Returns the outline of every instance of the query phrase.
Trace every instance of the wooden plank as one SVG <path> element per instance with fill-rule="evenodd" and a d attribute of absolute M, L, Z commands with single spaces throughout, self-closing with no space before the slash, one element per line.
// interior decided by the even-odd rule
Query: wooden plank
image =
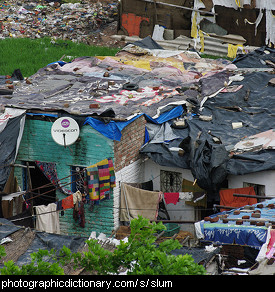
<path fill-rule="evenodd" d="M 171 7 L 178 8 L 186 10 L 195 11 L 206 14 L 215 15 L 217 15 L 217 13 L 210 12 L 206 11 L 204 11 L 197 9 L 187 7 L 183 6 L 182 6 L 171 4 L 166 3 L 162 2 L 158 2 L 151 0 L 142 0 L 140 1 L 151 3 L 156 3 L 153 5 L 158 4 L 163 5 Z"/>
<path fill-rule="evenodd" d="M 275 197 L 267 196 L 252 195 L 242 194 L 238 194 L 234 193 L 233 196 L 240 197 L 256 198 L 261 199 L 274 199 Z"/>

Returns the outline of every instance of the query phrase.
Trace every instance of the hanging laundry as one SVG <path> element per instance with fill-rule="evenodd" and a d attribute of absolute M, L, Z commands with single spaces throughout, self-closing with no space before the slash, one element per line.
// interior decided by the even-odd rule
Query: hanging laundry
<path fill-rule="evenodd" d="M 57 202 L 56 203 L 56 210 L 64 210 L 74 208 L 74 206 L 77 202 L 81 202 L 82 200 L 82 195 L 80 191 L 78 191 L 71 195 L 70 195 L 63 199 Z"/>
<path fill-rule="evenodd" d="M 110 187 L 113 188 L 116 186 L 116 181 L 114 167 L 113 162 L 111 158 L 108 158 L 108 162 L 110 174 Z"/>
<path fill-rule="evenodd" d="M 151 220 L 156 220 L 158 215 L 159 203 L 162 198 L 162 192 L 155 192 L 139 189 L 123 183 L 121 185 L 120 208 L 120 221 L 129 221 L 134 218 L 138 218 L 138 215 L 140 215 Z"/>
<path fill-rule="evenodd" d="M 99 201 L 104 199 L 108 199 L 110 196 L 110 192 L 116 185 L 115 175 L 113 163 L 111 158 L 109 158 L 101 161 L 94 165 L 90 166 L 86 169 L 87 175 L 87 181 L 89 193 L 89 196 L 92 201 Z"/>
<path fill-rule="evenodd" d="M 62 208 L 63 210 L 70 209 L 74 207 L 73 199 L 73 195 L 69 195 L 69 196 L 63 199 L 62 200 Z"/>
<path fill-rule="evenodd" d="M 90 200 L 94 201 L 98 201 L 99 199 L 99 180 L 98 169 L 96 165 L 91 165 L 93 166 L 89 166 L 86 170 L 87 174 L 87 181 L 89 193 L 89 196 Z"/>
<path fill-rule="evenodd" d="M 242 188 L 230 189 L 220 190 L 219 194 L 220 196 L 220 205 L 225 206 L 237 208 L 242 207 L 246 205 L 252 205 L 257 203 L 257 198 L 239 197 L 233 196 L 233 194 L 242 194 L 251 195 L 255 196 L 256 195 L 253 187 L 244 187 L 246 188 Z M 225 211 L 227 209 L 221 209 L 221 211 Z"/>
<path fill-rule="evenodd" d="M 177 193 L 164 193 L 164 197 L 166 204 L 170 204 L 171 203 L 175 205 L 178 203 L 179 199 L 179 192 L 175 192 Z"/>
<path fill-rule="evenodd" d="M 73 215 L 74 221 L 78 223 L 80 227 L 84 228 L 85 226 L 85 212 L 84 205 L 83 201 L 79 202 L 76 202 L 75 207 L 74 205 Z"/>
<path fill-rule="evenodd" d="M 109 193 L 110 189 L 110 175 L 109 164 L 108 159 L 105 159 L 98 163 L 97 164 L 99 176 L 99 182 L 100 196 L 100 200 L 104 199 L 106 198 L 106 194 Z"/>
<path fill-rule="evenodd" d="M 73 198 L 73 202 L 74 206 L 77 202 L 81 202 L 82 200 L 82 195 L 80 191 L 75 192 L 72 196 Z"/>
<path fill-rule="evenodd" d="M 44 232 L 60 234 L 59 214 L 60 213 L 56 211 L 56 205 L 55 203 L 51 203 L 46 206 L 44 205 L 34 206 L 36 213 L 36 229 L 40 231 L 44 231 Z"/>

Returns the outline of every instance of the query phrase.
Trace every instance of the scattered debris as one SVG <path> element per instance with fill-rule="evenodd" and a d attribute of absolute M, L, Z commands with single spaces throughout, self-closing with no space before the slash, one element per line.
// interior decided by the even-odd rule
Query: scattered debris
<path fill-rule="evenodd" d="M 42 4 L 38 1 L 26 2 L 20 2 L 13 0 L 0 4 L 0 39 L 9 38 L 30 38 L 32 39 L 46 37 L 52 37 L 52 42 L 54 45 L 56 39 L 70 40 L 76 42 L 86 43 L 92 45 L 96 45 L 113 46 L 119 43 L 111 39 L 109 36 L 117 32 L 117 0 L 112 1 L 108 0 L 97 2 L 85 0 L 80 3 L 62 3 L 55 1 L 49 1 Z"/>

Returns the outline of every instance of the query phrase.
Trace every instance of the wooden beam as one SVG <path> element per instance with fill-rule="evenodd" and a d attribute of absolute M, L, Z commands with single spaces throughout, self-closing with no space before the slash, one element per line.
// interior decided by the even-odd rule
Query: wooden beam
<path fill-rule="evenodd" d="M 267 196 L 252 195 L 242 194 L 235 194 L 234 192 L 233 196 L 240 197 L 256 198 L 261 199 L 274 199 L 275 197 Z"/>
<path fill-rule="evenodd" d="M 178 8 L 191 11 L 197 11 L 197 12 L 209 14 L 214 15 L 218 15 L 217 13 L 209 12 L 210 11 L 205 11 L 201 10 L 188 7 L 182 6 L 171 4 L 166 3 L 162 2 L 159 2 L 151 0 L 140 0 L 144 2 L 145 2 L 158 4 L 167 6 L 171 7 Z"/>
<path fill-rule="evenodd" d="M 150 222 L 154 222 L 159 223 L 157 222 L 167 223 L 171 223 L 186 224 L 193 224 L 197 222 L 198 221 L 189 221 L 185 220 L 187 221 L 181 220 L 150 220 Z"/>

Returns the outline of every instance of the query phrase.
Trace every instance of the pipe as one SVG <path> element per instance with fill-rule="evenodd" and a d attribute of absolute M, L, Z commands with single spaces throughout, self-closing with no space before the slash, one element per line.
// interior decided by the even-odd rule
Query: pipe
<path fill-rule="evenodd" d="M 234 192 L 233 196 L 240 197 L 256 198 L 261 199 L 274 199 L 275 197 L 274 195 L 274 197 L 270 196 L 263 196 L 255 195 L 239 194 L 235 194 Z"/>

